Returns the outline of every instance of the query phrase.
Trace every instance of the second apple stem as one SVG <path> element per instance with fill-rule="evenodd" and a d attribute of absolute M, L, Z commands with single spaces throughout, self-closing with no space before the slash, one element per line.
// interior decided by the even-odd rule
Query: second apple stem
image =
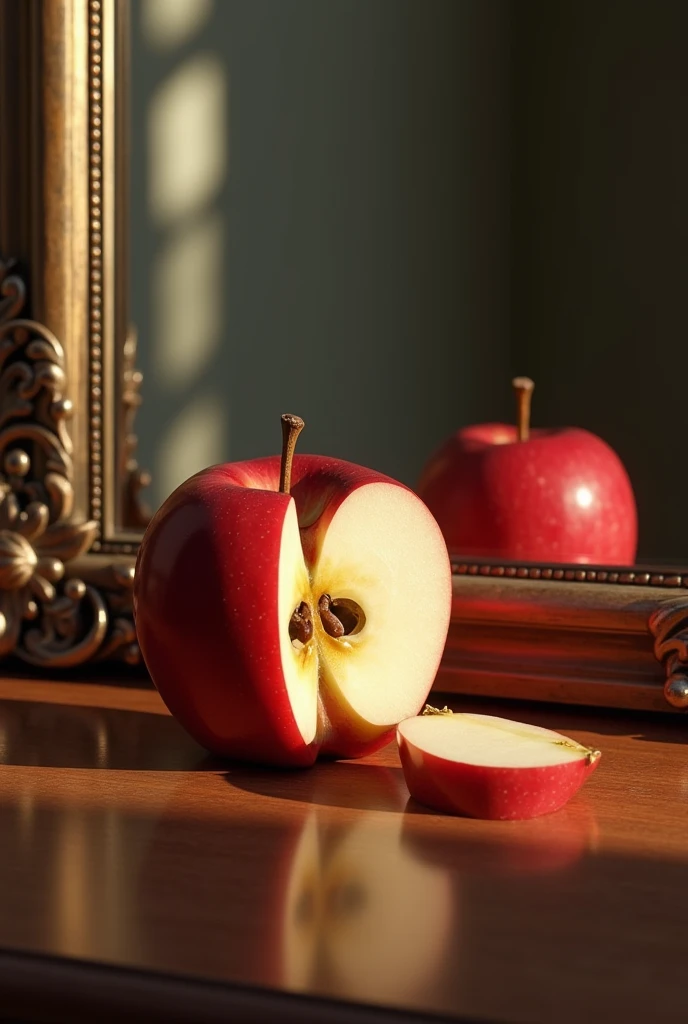
<path fill-rule="evenodd" d="M 529 377 L 515 377 L 512 381 L 512 386 L 516 395 L 517 403 L 517 423 L 518 439 L 520 442 L 529 440 L 530 428 L 531 400 L 534 387 L 534 382 Z"/>

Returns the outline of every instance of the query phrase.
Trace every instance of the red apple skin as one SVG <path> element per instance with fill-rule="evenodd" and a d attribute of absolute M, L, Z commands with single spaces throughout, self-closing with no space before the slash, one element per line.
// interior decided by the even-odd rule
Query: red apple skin
<path fill-rule="evenodd" d="M 290 500 L 287 495 L 232 487 L 231 475 L 218 468 L 195 476 L 170 497 L 150 523 L 139 552 L 135 577 L 134 610 L 138 639 L 147 668 L 169 710 L 199 743 L 214 753 L 266 763 L 312 764 L 318 751 L 305 746 L 284 690 L 275 689 L 274 680 L 281 675 L 281 657 L 277 634 L 263 628 L 259 659 L 254 631 L 260 628 L 259 614 L 277 620 L 277 573 L 282 526 Z M 246 538 L 246 545 L 235 543 L 229 552 L 222 535 Z M 250 544 L 251 536 L 260 537 L 260 543 Z"/>
<path fill-rule="evenodd" d="M 312 560 L 319 532 L 324 531 L 343 500 L 360 486 L 380 482 L 405 487 L 384 475 L 344 461 L 317 456 L 297 455 L 293 461 L 291 495 L 279 494 L 280 458 L 273 457 L 211 467 L 190 478 L 167 499 L 149 524 L 137 557 L 134 591 L 134 612 L 138 639 L 147 669 L 170 711 L 197 742 L 215 754 L 254 763 L 292 767 L 310 766 L 318 756 L 360 757 L 379 748 L 393 738 L 395 723 L 378 729 L 331 705 L 321 693 L 320 722 L 315 741 L 306 746 L 296 723 L 283 679 L 278 629 L 266 629 L 266 622 L 277 623 L 277 577 L 283 524 L 291 499 L 295 500 L 306 564 Z M 447 607 L 451 598 L 450 570 L 447 562 Z"/>
<path fill-rule="evenodd" d="M 341 698 L 342 702 L 339 706 L 321 690 L 319 710 L 319 748 L 317 756 L 322 759 L 358 759 L 376 751 L 393 741 L 395 734 L 396 726 L 392 725 L 382 731 L 366 722 Z"/>
<path fill-rule="evenodd" d="M 532 429 L 528 441 L 518 442 L 516 426 L 492 423 L 459 429 L 431 458 L 423 471 L 417 491 L 440 525 L 450 552 L 469 558 L 498 558 L 510 561 L 629 565 L 635 562 L 637 543 L 637 510 L 631 483 L 622 462 L 613 450 L 597 436 L 581 428 Z"/>
<path fill-rule="evenodd" d="M 515 820 L 532 818 L 557 811 L 571 799 L 598 764 L 599 756 L 589 761 L 584 757 L 567 763 L 543 767 L 521 768 L 501 768 L 477 766 L 450 761 L 416 749 L 413 753 L 410 745 L 398 731 L 397 737 L 401 762 L 408 789 L 414 799 L 427 806 L 446 813 L 492 820 Z"/>

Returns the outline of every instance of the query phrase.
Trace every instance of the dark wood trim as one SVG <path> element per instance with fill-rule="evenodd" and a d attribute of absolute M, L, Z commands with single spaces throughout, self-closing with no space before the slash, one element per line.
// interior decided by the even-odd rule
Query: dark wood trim
<path fill-rule="evenodd" d="M 603 568 L 477 564 L 458 562 L 454 564 L 452 620 L 445 652 L 435 688 L 444 692 L 659 711 L 684 710 L 688 705 L 688 653 L 684 641 L 688 639 L 688 598 L 675 592 L 687 584 L 682 574 Z"/>

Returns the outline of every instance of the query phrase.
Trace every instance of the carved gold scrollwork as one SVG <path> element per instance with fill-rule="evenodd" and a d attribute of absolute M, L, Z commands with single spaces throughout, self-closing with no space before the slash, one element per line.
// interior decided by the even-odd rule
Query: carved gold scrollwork
<path fill-rule="evenodd" d="M 25 284 L 10 262 L 0 262 L 0 658 L 13 653 L 32 665 L 47 667 L 72 667 L 93 658 L 120 657 L 131 663 L 138 661 L 131 607 L 133 564 L 110 567 L 110 580 L 104 580 L 102 588 L 70 576 L 70 565 L 90 548 L 96 535 L 96 523 L 74 515 L 72 444 L 66 424 L 73 407 L 64 394 L 66 385 L 65 362 L 61 344 L 48 328 L 33 320 L 20 318 L 26 295 Z"/>
<path fill-rule="evenodd" d="M 649 628 L 655 639 L 654 650 L 656 658 L 665 664 L 667 676 L 664 691 L 667 701 L 674 707 L 680 709 L 688 709 L 688 598 L 682 598 L 670 602 L 653 612 L 649 621 Z"/>

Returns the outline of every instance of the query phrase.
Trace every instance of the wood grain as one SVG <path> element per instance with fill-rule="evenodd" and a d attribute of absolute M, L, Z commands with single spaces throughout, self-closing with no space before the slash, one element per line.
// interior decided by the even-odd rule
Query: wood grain
<path fill-rule="evenodd" d="M 677 713 L 665 690 L 671 670 L 655 655 L 655 640 L 650 627 L 653 615 L 672 607 L 686 610 L 685 591 L 670 587 L 620 583 L 576 582 L 574 570 L 538 569 L 538 578 L 529 578 L 527 568 L 514 577 L 454 573 L 450 631 L 436 684 L 439 690 L 491 698 L 506 694 L 525 699 L 572 704 Z M 544 572 L 570 572 L 571 582 L 542 577 Z M 608 571 L 596 571 L 599 578 L 611 576 Z M 686 630 L 687 610 L 681 627 Z M 584 576 L 592 570 L 577 570 Z M 633 574 L 638 580 L 648 574 Z"/>
<path fill-rule="evenodd" d="M 503 703 L 488 710 L 560 729 L 603 750 L 602 764 L 580 795 L 557 815 L 522 823 L 491 823 L 436 815 L 409 801 L 394 746 L 360 762 L 328 763 L 306 771 L 281 772 L 214 762 L 171 720 L 154 691 L 123 685 L 0 679 L 0 948 L 1 1011 L 36 1020 L 110 1019 L 116 1005 L 128 1019 L 209 1021 L 233 1010 L 237 1020 L 375 1019 L 373 1009 L 507 1022 L 685 1021 L 688 1001 L 682 966 L 688 953 L 688 892 L 684 883 L 688 853 L 688 764 L 683 721 L 669 717 Z M 482 705 L 453 699 L 453 707 Z M 325 1003 L 293 1003 L 302 996 Z"/>

